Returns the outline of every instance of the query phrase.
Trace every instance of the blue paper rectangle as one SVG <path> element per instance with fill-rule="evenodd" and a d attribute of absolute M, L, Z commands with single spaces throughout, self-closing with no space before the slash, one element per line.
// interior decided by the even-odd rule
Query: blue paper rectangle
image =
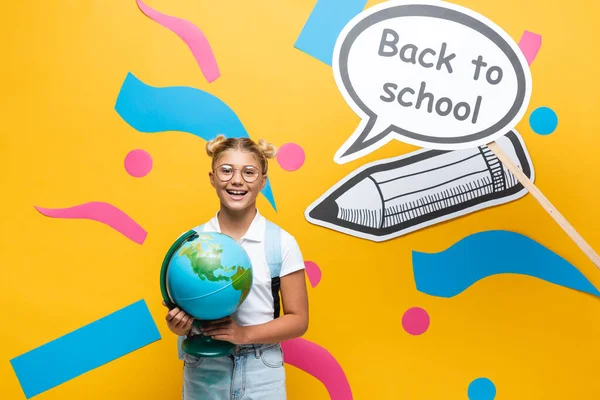
<path fill-rule="evenodd" d="M 295 44 L 296 48 L 310 55 L 331 66 L 333 51 L 337 39 L 341 31 L 348 22 L 362 11 L 366 4 L 367 0 L 318 0 L 318 1 L 299 36 Z"/>
<path fill-rule="evenodd" d="M 48 390 L 89 371 L 160 339 L 160 333 L 143 299 L 124 308 L 15 358 L 10 361 L 27 399 Z"/>

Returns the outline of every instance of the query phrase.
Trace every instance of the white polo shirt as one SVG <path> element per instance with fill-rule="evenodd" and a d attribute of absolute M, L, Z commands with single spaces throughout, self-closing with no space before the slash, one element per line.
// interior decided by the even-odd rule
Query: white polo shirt
<path fill-rule="evenodd" d="M 238 309 L 231 317 L 237 323 L 242 326 L 262 324 L 273 319 L 274 308 L 273 304 L 274 300 L 271 288 L 271 274 L 266 258 L 264 242 L 266 226 L 266 220 L 257 210 L 256 215 L 244 236 L 238 241 L 246 251 L 252 263 L 253 279 L 252 287 L 246 299 Z M 294 237 L 280 228 L 281 237 L 282 263 L 280 277 L 305 268 L 302 254 Z M 217 218 L 218 213 L 204 225 L 204 231 L 222 233 Z"/>

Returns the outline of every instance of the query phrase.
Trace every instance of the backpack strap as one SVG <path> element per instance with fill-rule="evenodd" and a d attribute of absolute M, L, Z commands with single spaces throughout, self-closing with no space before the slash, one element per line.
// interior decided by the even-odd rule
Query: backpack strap
<path fill-rule="evenodd" d="M 188 337 L 186 336 L 178 336 L 177 341 L 178 357 L 180 360 L 184 360 L 184 350 L 183 352 L 182 347 L 183 341 Z M 192 229 L 195 231 L 199 233 L 204 231 L 204 224 L 202 224 Z"/>
<path fill-rule="evenodd" d="M 271 273 L 271 288 L 274 301 L 274 318 L 278 318 L 280 315 L 280 275 L 282 264 L 281 233 L 280 227 L 270 221 L 266 220 L 264 244 L 266 259 L 268 265 Z"/>

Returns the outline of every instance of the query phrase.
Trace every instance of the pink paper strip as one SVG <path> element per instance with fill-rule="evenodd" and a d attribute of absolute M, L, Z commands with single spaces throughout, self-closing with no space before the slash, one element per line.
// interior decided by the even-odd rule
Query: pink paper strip
<path fill-rule="evenodd" d="M 219 69 L 215 58 L 213 52 L 207 39 L 201 30 L 189 21 L 163 14 L 144 4 L 141 0 L 136 0 L 139 7 L 146 16 L 178 35 L 186 44 L 191 51 L 197 62 L 205 78 L 210 82 L 216 80 L 220 75 Z"/>
<path fill-rule="evenodd" d="M 350 385 L 343 370 L 335 358 L 325 349 L 314 343 L 302 338 L 296 338 L 294 339 L 282 342 L 285 362 L 306 372 L 316 378 L 323 383 L 327 390 L 331 400 L 353 400 Z"/>
<path fill-rule="evenodd" d="M 518 45 L 523 53 L 529 65 L 533 62 L 536 57 L 538 52 L 541 47 L 542 41 L 542 36 L 525 30 L 522 36 Z"/>
<path fill-rule="evenodd" d="M 43 208 L 35 206 L 36 210 L 46 216 L 56 218 L 89 219 L 103 223 L 111 227 L 136 243 L 141 244 L 144 242 L 147 236 L 147 232 L 128 215 L 116 207 L 110 204 L 101 202 L 89 202 L 68 208 L 54 209 Z"/>

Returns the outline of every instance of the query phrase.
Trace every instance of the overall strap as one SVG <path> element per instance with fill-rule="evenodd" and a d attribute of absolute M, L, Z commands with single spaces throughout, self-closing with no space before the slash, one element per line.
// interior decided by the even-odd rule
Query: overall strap
<path fill-rule="evenodd" d="M 280 227 L 266 219 L 265 236 L 264 241 L 266 260 L 270 270 L 271 276 L 271 288 L 274 301 L 274 318 L 280 317 L 280 275 L 282 264 L 281 233 Z"/>
<path fill-rule="evenodd" d="M 182 349 L 182 344 L 184 340 L 185 340 L 187 336 L 178 336 L 177 343 L 178 353 L 178 357 L 180 360 L 184 360 L 184 353 Z M 204 227 L 205 223 L 200 225 L 195 227 L 192 229 L 198 233 L 199 233 L 204 231 Z"/>

